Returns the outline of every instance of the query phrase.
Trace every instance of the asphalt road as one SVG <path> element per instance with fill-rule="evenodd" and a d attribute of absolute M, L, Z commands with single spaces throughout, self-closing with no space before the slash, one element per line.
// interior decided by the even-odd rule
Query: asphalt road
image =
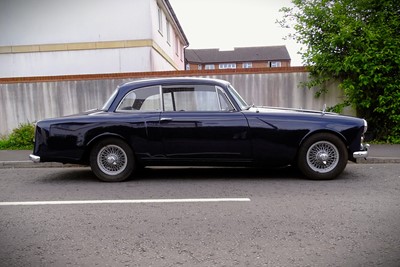
<path fill-rule="evenodd" d="M 87 168 L 15 169 L 0 169 L 0 266 L 376 266 L 395 267 L 400 266 L 400 164 L 349 164 L 341 177 L 331 181 L 311 181 L 302 179 L 292 170 L 214 169 L 148 169 L 135 180 L 113 184 L 98 182 Z M 134 200 L 186 200 L 182 202 L 135 203 Z M 106 203 L 97 201 L 131 200 L 130 203 Z M 79 201 L 83 200 L 92 202 L 67 203 L 62 201 Z M 200 200 L 207 201 L 212 198 L 212 202 L 196 202 Z"/>

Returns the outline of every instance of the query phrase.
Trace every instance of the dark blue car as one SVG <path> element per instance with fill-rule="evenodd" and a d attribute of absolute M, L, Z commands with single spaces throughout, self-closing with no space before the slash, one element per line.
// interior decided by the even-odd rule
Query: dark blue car
<path fill-rule="evenodd" d="M 101 109 L 89 111 L 82 114 L 39 121 L 36 126 L 34 151 L 30 158 L 35 162 L 57 162 L 90 165 L 92 170 L 99 179 L 105 181 L 122 181 L 134 175 L 135 170 L 144 166 L 165 165 L 172 166 L 193 165 L 214 166 L 218 165 L 249 166 L 297 166 L 306 177 L 313 179 L 333 179 L 343 171 L 348 161 L 368 155 L 368 145 L 363 145 L 363 136 L 367 129 L 367 122 L 362 119 L 324 112 L 249 106 L 228 82 L 214 79 L 190 78 L 165 78 L 134 81 L 120 85 Z"/>

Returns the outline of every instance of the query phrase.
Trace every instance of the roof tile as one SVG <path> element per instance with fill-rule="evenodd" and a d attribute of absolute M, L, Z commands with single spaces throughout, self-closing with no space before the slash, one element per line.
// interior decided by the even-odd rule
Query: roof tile
<path fill-rule="evenodd" d="M 248 47 L 234 48 L 234 50 L 228 51 L 222 51 L 218 49 L 186 49 L 185 57 L 188 62 L 193 63 L 206 63 L 235 62 L 258 61 L 285 60 L 289 60 L 291 59 L 286 47 L 287 46 L 265 46 L 263 47 Z"/>

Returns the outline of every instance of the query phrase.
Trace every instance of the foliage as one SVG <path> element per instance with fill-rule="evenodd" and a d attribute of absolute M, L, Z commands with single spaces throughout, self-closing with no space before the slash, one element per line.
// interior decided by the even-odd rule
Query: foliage
<path fill-rule="evenodd" d="M 322 86 L 325 82 L 334 79 L 339 81 L 345 97 L 344 102 L 335 107 L 337 111 L 348 105 L 355 107 L 359 116 L 365 117 L 369 124 L 369 130 L 377 139 L 400 144 L 400 0 L 292 0 L 294 7 L 281 9 L 284 18 L 279 22 L 282 27 L 292 27 L 296 32 L 289 35 L 307 48 L 302 53 L 303 63 L 310 68 L 310 80 L 307 84 L 307 87 L 320 86 L 322 94 L 326 89 Z"/>
<path fill-rule="evenodd" d="M 30 123 L 26 123 L 24 124 L 20 124 L 18 128 L 14 129 L 10 135 L 6 137 L 1 138 L 0 141 L 0 149 L 4 150 L 7 149 L 13 150 L 22 149 L 29 149 L 29 150 L 33 149 L 34 127 L 34 125 Z"/>

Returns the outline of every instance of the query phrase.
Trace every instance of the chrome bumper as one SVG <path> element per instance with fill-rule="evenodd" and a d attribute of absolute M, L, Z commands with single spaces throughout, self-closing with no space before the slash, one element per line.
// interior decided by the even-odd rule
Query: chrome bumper
<path fill-rule="evenodd" d="M 370 146 L 369 144 L 366 144 L 361 146 L 361 151 L 357 151 L 353 153 L 353 158 L 357 159 L 358 158 L 367 158 L 368 156 L 368 150 Z"/>
<path fill-rule="evenodd" d="M 30 160 L 36 163 L 40 162 L 40 157 L 32 154 L 30 154 L 29 157 Z"/>

